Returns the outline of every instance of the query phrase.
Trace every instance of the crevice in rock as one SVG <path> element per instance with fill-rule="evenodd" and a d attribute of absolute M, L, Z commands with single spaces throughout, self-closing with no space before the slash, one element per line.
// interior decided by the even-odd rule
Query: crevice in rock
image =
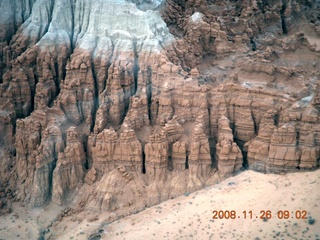
<path fill-rule="evenodd" d="M 300 132 L 301 131 L 297 130 L 296 135 L 296 150 L 299 150 L 299 144 L 300 136 Z M 300 170 L 301 157 L 299 157 L 297 165 L 297 169 Z"/>
<path fill-rule="evenodd" d="M 152 80 L 151 82 L 152 76 L 152 70 L 150 66 L 148 66 L 147 73 L 148 77 L 147 75 L 148 82 L 146 86 L 146 90 L 148 105 L 148 117 L 151 124 L 152 119 L 151 112 L 152 96 Z"/>
<path fill-rule="evenodd" d="M 48 195 L 48 199 L 50 202 L 52 197 L 53 183 L 53 172 L 56 166 L 57 159 L 53 159 L 55 160 L 49 165 L 49 188 Z"/>
<path fill-rule="evenodd" d="M 53 182 L 53 172 L 56 166 L 56 164 L 58 160 L 58 153 L 55 151 L 56 147 L 56 143 L 54 143 L 53 146 L 53 161 L 49 162 L 48 165 L 48 184 L 48 189 L 49 187 L 47 194 L 48 192 L 47 201 L 46 199 L 45 204 L 49 203 L 52 199 Z"/>
<path fill-rule="evenodd" d="M 168 156 L 168 170 L 171 171 L 173 170 L 173 167 L 172 156 Z"/>
<path fill-rule="evenodd" d="M 254 131 L 255 135 L 258 135 L 259 130 L 259 126 L 255 117 L 252 111 L 251 112 L 251 117 L 253 121 L 254 127 Z"/>
<path fill-rule="evenodd" d="M 280 12 L 281 19 L 281 23 L 283 34 L 287 34 L 288 32 L 286 23 L 285 18 L 285 11 L 287 7 L 287 5 L 286 0 L 282 0 L 282 6 Z"/>
<path fill-rule="evenodd" d="M 169 171 L 172 171 L 173 169 L 172 154 L 172 144 L 169 144 L 168 149 L 168 163 L 167 167 Z"/>
<path fill-rule="evenodd" d="M 28 77 L 28 83 L 30 87 L 31 98 L 30 101 L 30 110 L 29 108 L 30 112 L 27 114 L 29 115 L 34 111 L 35 101 L 36 91 L 36 87 L 38 82 L 38 78 L 34 72 L 32 73 L 34 74 L 26 73 Z M 34 80 L 34 83 L 31 81 Z"/>
<path fill-rule="evenodd" d="M 209 137 L 210 154 L 211 160 L 211 167 L 213 168 L 217 168 L 217 162 L 215 158 L 216 148 L 215 149 L 216 144 L 216 140 L 213 137 Z"/>
<path fill-rule="evenodd" d="M 111 47 L 112 47 L 110 56 L 108 60 L 108 63 L 106 69 L 106 75 L 105 79 L 103 83 L 103 88 L 100 92 L 104 91 L 106 89 L 107 81 L 109 77 L 108 71 L 111 65 L 112 65 L 112 61 L 114 52 L 114 44 L 112 40 L 111 43 Z"/>
<path fill-rule="evenodd" d="M 266 0 L 261 0 L 263 1 L 257 1 L 257 4 L 260 10 L 264 15 L 265 13 L 265 8 L 267 4 Z"/>
<path fill-rule="evenodd" d="M 96 76 L 94 63 L 92 61 L 91 66 L 92 75 L 94 80 L 94 105 L 93 109 L 92 118 L 90 129 L 90 130 L 92 133 L 95 125 L 96 114 L 99 107 L 99 96 L 98 83 L 97 76 Z"/>
<path fill-rule="evenodd" d="M 186 151 L 186 156 L 185 169 L 189 169 L 189 151 Z"/>
<path fill-rule="evenodd" d="M 274 125 L 278 127 L 279 125 L 279 114 L 278 113 L 274 115 Z"/>
<path fill-rule="evenodd" d="M 247 154 L 247 150 L 246 152 L 244 149 L 245 142 L 241 140 L 239 140 L 235 138 L 234 140 L 240 149 L 243 157 L 243 162 L 242 166 L 246 169 L 248 169 L 249 164 L 248 166 Z"/>
<path fill-rule="evenodd" d="M 145 158 L 145 153 L 143 149 L 142 152 L 142 173 L 145 174 L 146 173 Z"/>
<path fill-rule="evenodd" d="M 74 48 L 74 44 L 73 42 L 74 36 L 74 24 L 75 26 L 74 21 L 74 5 L 73 0 L 70 0 L 71 15 L 72 19 L 70 19 L 71 23 L 71 27 L 70 42 L 70 46 L 73 52 Z"/>
<path fill-rule="evenodd" d="M 89 168 L 89 162 L 88 151 L 87 146 L 88 148 L 88 136 L 85 134 L 83 134 L 82 137 L 82 141 L 83 147 L 86 157 L 86 161 L 84 165 L 84 167 L 87 171 Z"/>
<path fill-rule="evenodd" d="M 29 115 L 34 111 L 35 99 L 36 91 L 35 89 L 36 87 L 32 88 L 30 88 L 31 93 L 30 106 L 29 112 L 28 115 Z"/>
<path fill-rule="evenodd" d="M 300 133 L 299 129 L 296 133 L 296 147 L 298 150 L 299 145 Z"/>
<path fill-rule="evenodd" d="M 139 58 L 137 50 L 137 42 L 135 38 L 133 41 L 134 60 L 133 72 L 134 82 L 134 90 L 133 95 L 135 95 L 137 91 L 138 87 L 138 74 L 140 69 L 138 59 L 139 61 Z"/>
<path fill-rule="evenodd" d="M 54 63 L 54 64 L 56 76 L 54 78 L 54 82 L 56 87 L 56 91 L 55 98 L 59 95 L 60 91 L 60 80 L 62 79 L 59 79 L 59 67 L 57 62 Z M 62 68 L 65 69 L 65 68 L 66 67 Z"/>
<path fill-rule="evenodd" d="M 210 130 L 210 135 L 208 139 L 209 141 L 210 153 L 211 163 L 211 167 L 213 168 L 217 168 L 217 162 L 215 158 L 216 148 L 215 149 L 216 144 L 216 140 L 215 139 L 212 135 L 211 126 L 211 121 L 209 121 L 209 126 L 208 126 Z M 208 114 L 210 120 L 211 118 L 211 109 L 209 106 L 208 110 Z"/>
<path fill-rule="evenodd" d="M 120 125 L 122 125 L 124 120 L 125 120 L 125 119 L 130 108 L 130 99 L 132 95 L 130 88 L 129 90 L 128 90 L 124 88 L 122 88 L 124 95 L 123 94 L 124 104 L 124 108 L 123 115 L 121 117 L 121 121 Z"/>
<path fill-rule="evenodd" d="M 70 53 L 69 56 L 67 56 L 64 60 L 62 64 L 61 73 L 58 71 L 57 75 L 59 72 L 60 74 L 59 73 L 60 81 L 65 79 L 67 74 L 67 71 L 66 66 L 69 59 L 70 61 L 70 57 L 72 53 Z M 60 90 L 60 82 L 59 84 L 59 92 Z"/>
<path fill-rule="evenodd" d="M 12 132 L 13 136 L 17 135 L 16 134 L 16 120 L 18 119 L 14 118 L 11 118 L 11 122 L 13 127 Z M 41 140 L 41 136 L 40 134 L 40 138 Z"/>
<path fill-rule="evenodd" d="M 253 39 L 253 37 L 251 37 L 250 40 L 251 47 L 252 51 L 256 51 L 257 50 L 256 43 Z"/>

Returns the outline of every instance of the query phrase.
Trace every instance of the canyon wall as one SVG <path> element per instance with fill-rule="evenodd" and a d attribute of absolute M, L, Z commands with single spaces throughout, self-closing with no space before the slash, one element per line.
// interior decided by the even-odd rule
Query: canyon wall
<path fill-rule="evenodd" d="M 0 18 L 0 119 L 0 207 L 9 206 L 11 201 L 23 201 L 39 208 L 51 202 L 62 205 L 72 202 L 79 209 L 118 211 L 120 215 L 136 211 L 182 194 L 203 188 L 246 168 L 267 173 L 281 173 L 319 168 L 320 149 L 319 86 L 320 32 L 319 3 L 315 1 L 192 1 L 115 1 L 111 0 L 87 1 L 42 0 L 28 1 L 0 1 L 1 12 L 5 12 Z M 307 24 L 308 28 L 298 28 L 303 23 Z"/>

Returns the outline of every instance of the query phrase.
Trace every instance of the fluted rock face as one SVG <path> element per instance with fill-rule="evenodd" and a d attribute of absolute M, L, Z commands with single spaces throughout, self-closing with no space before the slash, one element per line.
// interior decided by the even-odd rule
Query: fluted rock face
<path fill-rule="evenodd" d="M 100 134 L 90 136 L 89 147 L 92 151 L 92 155 L 93 167 L 97 169 L 100 175 L 114 169 L 119 166 L 125 166 L 128 170 L 138 172 L 142 172 L 142 148 L 141 144 L 136 135 L 133 129 L 127 128 L 123 129 L 119 137 L 113 128 L 103 130 Z"/>
<path fill-rule="evenodd" d="M 114 159 L 116 167 L 123 165 L 124 166 L 130 171 L 137 172 L 141 172 L 142 170 L 142 147 L 140 142 L 136 136 L 136 135 L 133 129 L 128 129 L 124 128 L 120 136 L 119 140 L 115 148 L 114 157 Z"/>
<path fill-rule="evenodd" d="M 128 113 L 124 121 L 124 125 L 132 128 L 136 130 L 140 129 L 144 126 L 148 126 L 150 123 L 149 115 L 148 114 L 148 101 L 146 93 L 142 93 L 141 96 L 132 97 L 131 100 Z"/>
<path fill-rule="evenodd" d="M 68 192 L 75 189 L 78 185 L 82 183 L 84 176 L 84 165 L 86 161 L 86 158 L 83 145 L 78 139 L 78 135 L 75 127 L 70 127 L 66 132 L 66 147 L 63 152 L 58 153 L 58 159 L 55 168 L 53 172 L 52 182 L 52 201 L 61 205 Z"/>
<path fill-rule="evenodd" d="M 113 160 L 114 151 L 116 144 L 118 140 L 118 135 L 113 128 L 109 128 L 111 129 L 106 129 L 97 135 L 91 135 L 89 138 L 89 148 L 91 149 L 92 153 L 93 165 L 98 171 L 102 171 L 102 173 L 104 173 L 113 169 L 114 168 L 112 160 Z"/>
<path fill-rule="evenodd" d="M 243 158 L 241 151 L 237 145 L 233 140 L 233 136 L 232 131 L 230 128 L 230 120 L 225 117 L 220 117 L 218 124 L 219 127 L 218 132 L 218 142 L 216 146 L 216 157 L 218 164 L 218 168 L 222 176 L 230 176 L 234 172 L 239 171 L 242 166 Z"/>
<path fill-rule="evenodd" d="M 311 132 L 307 135 L 303 136 L 300 137 L 300 151 L 301 153 L 299 166 L 300 168 L 311 169 L 317 167 L 317 162 L 320 156 L 319 153 L 319 148 L 320 147 L 316 146 L 315 139 L 315 134 Z"/>
<path fill-rule="evenodd" d="M 14 111 L 14 106 L 8 101 L 7 101 L 0 104 L 1 108 L 0 121 L 0 146 L 6 146 L 10 149 L 14 149 L 14 124 L 13 124 L 16 118 L 16 115 Z"/>
<path fill-rule="evenodd" d="M 189 166 L 190 172 L 199 177 L 203 177 L 208 175 L 210 171 L 212 162 L 211 160 L 210 153 L 210 149 L 209 144 L 208 137 L 205 133 L 205 127 L 201 124 L 199 124 L 194 127 L 192 138 L 190 145 Z"/>
<path fill-rule="evenodd" d="M 25 0 L 21 1 L 17 0 L 12 1 L 6 0 L 5 1 L 1 1 L 0 6 L 0 7 L 3 12 L 3 15 L 2 13 L 0 19 L 1 25 L 0 38 L 4 40 L 8 40 L 9 39 L 14 35 L 18 28 L 22 23 L 28 19 L 32 12 L 32 8 L 36 0 L 27 1 Z"/>
<path fill-rule="evenodd" d="M 82 209 L 114 211 L 119 213 L 115 218 L 213 183 L 245 167 L 264 172 L 284 172 L 319 168 L 320 127 L 319 108 L 319 22 L 317 18 L 319 3 L 307 1 L 228 1 L 185 1 L 85 0 L 75 1 L 53 0 L 17 1 L 2 0 L 0 6 L 0 53 L 0 160 L 0 186 L 5 185 L 16 191 L 16 198 L 36 206 L 42 206 L 50 202 L 63 205 L 67 202 L 79 203 Z M 298 52 L 304 61 L 292 61 Z M 299 28 L 300 20 L 309 26 L 303 29 Z"/>
<path fill-rule="evenodd" d="M 271 141 L 272 134 L 274 133 L 274 129 L 276 128 L 275 123 L 275 112 L 271 110 L 269 110 L 265 115 L 262 120 L 260 126 L 258 136 L 248 143 L 248 159 L 249 167 L 258 171 L 265 172 L 266 170 L 266 163 L 268 162 L 269 154 L 269 149 Z"/>
<path fill-rule="evenodd" d="M 60 83 L 60 87 L 61 93 L 59 96 L 58 101 L 61 108 L 64 112 L 70 122 L 74 124 L 79 124 L 85 121 L 90 129 L 92 121 L 92 116 L 94 109 L 94 98 L 96 97 L 94 94 L 94 81 L 91 70 L 90 65 L 91 65 L 89 60 L 82 62 L 78 60 L 73 63 L 68 63 L 67 66 L 66 79 Z"/>
<path fill-rule="evenodd" d="M 48 125 L 48 127 L 43 131 L 43 135 L 40 146 L 37 149 L 29 158 L 28 161 L 30 165 L 28 167 L 31 171 L 27 173 L 31 175 L 34 170 L 33 177 L 33 187 L 31 197 L 31 203 L 35 206 L 41 206 L 49 200 L 51 196 L 53 176 L 53 171 L 59 152 L 63 150 L 64 145 L 61 132 L 59 128 L 53 125 Z M 35 168 L 32 167 L 32 163 L 33 165 L 35 160 Z M 31 178 L 28 175 L 27 180 Z"/>
<path fill-rule="evenodd" d="M 186 167 L 187 161 L 186 163 L 187 157 L 187 149 L 186 144 L 187 143 L 178 141 L 174 143 L 172 147 L 172 167 L 174 171 L 181 171 L 185 169 Z"/>
<path fill-rule="evenodd" d="M 296 147 L 296 142 L 297 134 L 294 128 L 291 124 L 286 124 L 275 130 L 271 137 L 271 141 L 269 153 L 269 157 L 268 168 L 275 168 L 281 170 L 287 168 L 291 168 L 298 167 L 299 155 L 298 149 Z"/>
<path fill-rule="evenodd" d="M 166 140 L 166 136 L 164 131 L 162 131 L 158 134 L 154 134 L 149 137 L 149 142 L 147 143 L 145 147 L 146 161 L 146 173 L 151 177 L 156 179 L 157 178 L 163 178 L 168 164 L 168 141 Z"/>

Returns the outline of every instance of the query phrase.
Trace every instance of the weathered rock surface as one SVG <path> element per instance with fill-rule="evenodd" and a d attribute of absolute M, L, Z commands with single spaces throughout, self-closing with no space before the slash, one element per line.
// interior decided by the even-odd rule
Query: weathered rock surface
<path fill-rule="evenodd" d="M 39 207 L 51 202 L 58 204 L 72 203 L 82 210 L 115 212 L 114 218 L 125 215 L 179 195 L 202 188 L 247 167 L 258 171 L 278 173 L 319 168 L 320 153 L 320 129 L 319 62 L 320 56 L 319 5 L 318 1 L 201 1 L 168 1 L 86 0 L 75 1 L 53 0 L 14 1 L 2 0 L 0 7 L 0 54 L 0 204 L 9 206 L 9 199 L 1 193 L 10 190 L 10 199 L 20 200 Z"/>
<path fill-rule="evenodd" d="M 243 164 L 243 157 L 241 151 L 235 142 L 233 141 L 234 137 L 230 128 L 230 121 L 225 117 L 221 117 L 218 123 L 219 127 L 218 132 L 218 136 L 216 148 L 216 159 L 218 163 L 218 168 L 222 176 L 230 176 L 234 172 L 239 171 Z"/>
<path fill-rule="evenodd" d="M 75 189 L 83 182 L 84 176 L 84 167 L 86 160 L 83 144 L 77 139 L 78 135 L 75 127 L 70 127 L 66 132 L 66 147 L 63 152 L 58 152 L 58 158 L 56 164 L 57 164 L 53 172 L 52 181 L 52 201 L 58 204 L 62 204 L 68 192 Z"/>
<path fill-rule="evenodd" d="M 255 138 L 250 142 L 248 142 L 248 159 L 249 167 L 258 171 L 265 172 L 266 170 L 266 165 L 268 161 L 269 157 L 269 149 L 271 141 L 272 134 L 274 133 L 274 129 L 276 128 L 275 123 L 275 112 L 271 110 L 269 110 L 264 116 L 261 122 L 259 130 L 258 136 Z"/>

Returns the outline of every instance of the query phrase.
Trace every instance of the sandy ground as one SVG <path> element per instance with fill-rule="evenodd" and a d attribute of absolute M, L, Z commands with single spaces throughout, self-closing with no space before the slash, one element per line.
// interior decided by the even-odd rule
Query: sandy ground
<path fill-rule="evenodd" d="M 297 173 L 282 175 L 266 175 L 250 171 L 245 171 L 214 186 L 200 191 L 168 201 L 135 215 L 133 215 L 111 224 L 104 228 L 103 239 L 223 239 L 320 239 L 320 170 L 313 172 Z M 236 210 L 236 219 L 212 219 L 214 210 Z M 308 219 L 296 219 L 294 213 L 298 210 L 306 210 Z M 260 218 L 260 211 L 266 211 L 271 210 L 272 216 L 267 222 Z M 288 210 L 290 215 L 289 219 L 278 219 L 277 214 L 279 210 Z M 314 224 L 308 224 L 309 217 L 316 219 Z M 247 211 L 247 219 L 244 219 L 243 211 Z M 251 220 L 248 212 L 253 211 Z"/>
<path fill-rule="evenodd" d="M 186 194 L 175 199 L 169 200 L 158 205 L 110 224 L 107 223 L 105 214 L 96 215 L 98 220 L 90 221 L 84 216 L 79 215 L 66 218 L 52 229 L 50 233 L 46 234 L 46 239 L 87 239 L 91 236 L 99 236 L 103 239 L 194 239 L 306 239 L 320 239 L 320 170 L 312 172 L 305 172 L 282 175 L 264 174 L 251 171 L 243 172 L 218 184 L 190 194 Z M 50 207 L 44 210 L 27 210 L 16 204 L 13 213 L 0 219 L 0 239 L 37 239 L 40 230 L 48 224 L 61 209 Z M 212 219 L 214 210 L 221 211 L 232 210 L 236 211 L 236 219 Z M 288 210 L 290 214 L 289 219 L 279 219 L 276 212 L 280 210 Z M 259 212 L 271 210 L 272 217 L 266 221 L 259 218 L 263 215 Z M 307 211 L 307 219 L 297 219 L 294 214 L 298 211 Z M 310 218 L 315 219 L 315 223 L 311 224 Z M 244 219 L 244 210 L 248 216 Z M 252 210 L 252 216 L 248 212 Z"/>
<path fill-rule="evenodd" d="M 30 239 L 38 239 L 40 231 L 45 230 L 48 225 L 55 217 L 61 210 L 61 208 L 57 206 L 51 205 L 42 209 L 28 209 L 19 203 L 14 203 L 12 207 L 14 211 L 10 214 L 5 216 L 0 216 L 0 240 L 16 240 L 21 239 L 25 240 Z"/>

